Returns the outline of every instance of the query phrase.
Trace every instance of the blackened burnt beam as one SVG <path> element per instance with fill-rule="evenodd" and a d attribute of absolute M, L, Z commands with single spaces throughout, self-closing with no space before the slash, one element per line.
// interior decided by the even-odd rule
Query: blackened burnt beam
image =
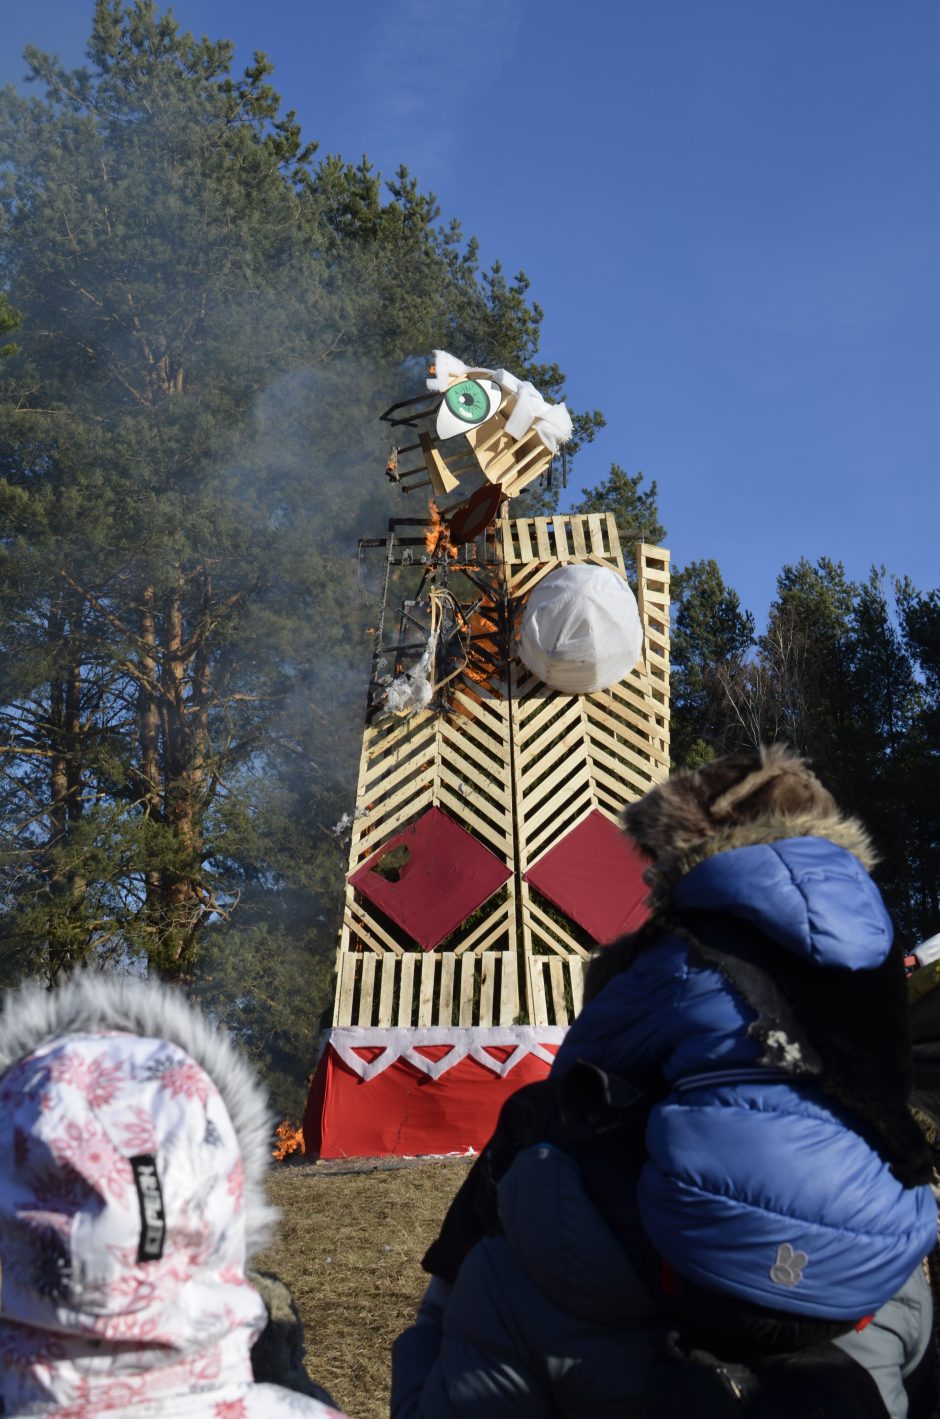
<path fill-rule="evenodd" d="M 439 404 L 443 396 L 438 392 L 429 392 L 425 394 L 416 396 L 396 402 L 380 415 L 381 420 L 395 426 L 405 425 L 412 426 L 415 420 L 427 417 L 435 412 L 434 408 L 415 409 L 415 406 L 424 405 Z M 395 417 L 398 411 L 406 408 L 411 408 L 415 411 L 409 416 Z"/>

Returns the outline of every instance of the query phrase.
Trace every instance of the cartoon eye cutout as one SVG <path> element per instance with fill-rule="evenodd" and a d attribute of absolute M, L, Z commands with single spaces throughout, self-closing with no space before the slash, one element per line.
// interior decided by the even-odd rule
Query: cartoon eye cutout
<path fill-rule="evenodd" d="M 465 432 L 470 428 L 478 426 L 493 416 L 500 407 L 503 396 L 502 390 L 493 381 L 465 378 L 452 385 L 445 393 L 437 416 L 436 431 L 438 438 L 443 440 Z"/>

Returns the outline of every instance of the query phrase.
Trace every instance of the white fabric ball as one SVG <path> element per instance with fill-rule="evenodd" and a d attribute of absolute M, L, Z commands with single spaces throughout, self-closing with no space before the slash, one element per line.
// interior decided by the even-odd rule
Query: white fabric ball
<path fill-rule="evenodd" d="M 519 656 L 528 669 L 550 687 L 568 694 L 588 693 L 609 687 L 625 678 L 641 658 L 643 633 L 636 599 L 626 581 L 611 568 L 592 564 L 575 564 L 555 570 L 542 579 L 528 597 L 519 637 Z"/>

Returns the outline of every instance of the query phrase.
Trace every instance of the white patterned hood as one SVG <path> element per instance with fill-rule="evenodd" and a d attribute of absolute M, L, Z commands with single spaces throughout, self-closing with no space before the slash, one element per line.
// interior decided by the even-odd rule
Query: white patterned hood
<path fill-rule="evenodd" d="M 251 1382 L 250 1347 L 266 1321 L 265 1305 L 244 1277 L 250 1238 L 257 1245 L 272 1215 L 262 1200 L 262 1138 L 267 1149 L 266 1107 L 257 1083 L 226 1041 L 211 1032 L 184 1000 L 156 986 L 99 979 L 72 984 L 53 994 L 18 991 L 9 996 L 0 1023 L 0 1042 L 7 1057 L 30 1036 L 66 1023 L 73 1027 L 40 1041 L 11 1062 L 0 1057 L 0 1136 L 13 1143 L 0 1154 L 0 1389 L 5 1415 L 54 1414 L 64 1419 L 199 1413 L 218 1419 L 246 1419 L 289 1412 L 328 1414 L 315 1400 Z M 222 1090 L 198 1056 L 211 1056 L 228 1092 L 247 1089 L 237 1126 Z M 116 1025 L 156 1023 L 162 1015 L 165 1030 L 140 1033 Z"/>

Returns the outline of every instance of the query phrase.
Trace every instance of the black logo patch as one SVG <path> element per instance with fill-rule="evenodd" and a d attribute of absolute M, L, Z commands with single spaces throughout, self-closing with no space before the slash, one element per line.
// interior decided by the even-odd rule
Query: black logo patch
<path fill-rule="evenodd" d="M 152 1155 L 138 1155 L 129 1159 L 134 1175 L 141 1215 L 141 1227 L 137 1263 L 160 1260 L 163 1254 L 166 1227 L 164 1202 L 156 1165 L 156 1158 Z"/>

